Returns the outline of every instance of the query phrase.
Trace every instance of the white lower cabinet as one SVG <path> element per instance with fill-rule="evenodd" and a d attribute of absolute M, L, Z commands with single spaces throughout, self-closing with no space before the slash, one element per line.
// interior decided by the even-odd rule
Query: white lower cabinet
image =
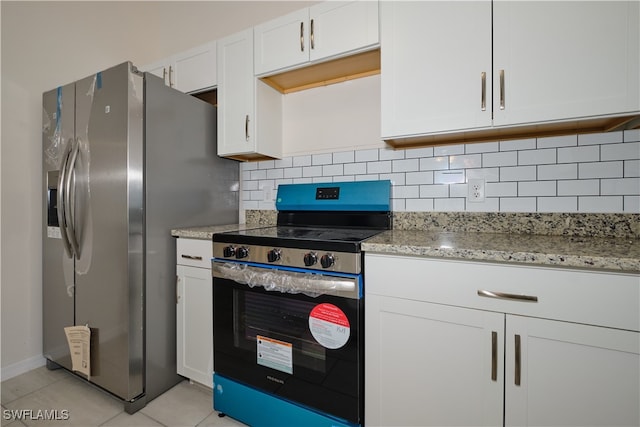
<path fill-rule="evenodd" d="M 640 424 L 640 339 L 638 315 L 638 275 L 590 273 L 582 271 L 522 267 L 367 254 L 365 296 L 365 418 L 367 426 L 452 426 L 457 425 L 504 426 L 627 426 Z M 551 300 L 555 293 L 557 301 L 572 299 L 575 306 L 580 305 L 600 314 L 619 310 L 636 312 L 624 314 L 613 322 L 629 322 L 626 329 L 553 319 L 557 304 Z M 513 296 L 533 295 L 536 286 L 540 288 L 538 302 L 480 297 L 477 290 L 503 290 Z M 589 288 L 595 284 L 602 286 L 602 293 L 616 296 L 592 300 Z M 571 318 L 573 307 L 567 304 L 556 317 Z M 567 283 L 566 278 L 575 275 L 575 281 Z M 585 294 L 576 293 L 583 286 Z M 583 320 L 579 309 L 577 319 Z"/>
<path fill-rule="evenodd" d="M 177 373 L 201 384 L 212 387 L 213 362 L 213 302 L 211 269 L 210 265 L 212 256 L 212 243 L 207 240 L 177 238 L 177 289 L 176 293 L 177 339 Z"/>

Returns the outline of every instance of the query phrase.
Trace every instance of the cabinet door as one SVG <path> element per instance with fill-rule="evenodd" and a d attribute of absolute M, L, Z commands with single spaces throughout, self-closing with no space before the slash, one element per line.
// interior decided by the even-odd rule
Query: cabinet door
<path fill-rule="evenodd" d="M 175 87 L 182 92 L 189 93 L 198 92 L 203 90 L 212 88 L 217 85 L 216 54 L 216 43 L 212 42 L 194 48 L 176 55 L 175 56 Z"/>
<path fill-rule="evenodd" d="M 217 51 L 218 85 L 218 155 L 223 156 L 233 154 L 255 152 L 254 118 L 254 104 L 255 82 L 253 71 L 253 31 L 249 29 L 222 39 L 218 41 Z"/>
<path fill-rule="evenodd" d="M 496 313 L 367 294 L 365 341 L 365 417 L 369 426 L 405 426 L 502 425 L 503 413 L 503 344 L 504 314 Z"/>
<path fill-rule="evenodd" d="M 177 337 L 177 369 L 179 374 L 212 388 L 213 360 L 213 303 L 211 270 L 209 269 L 177 265 Z"/>
<path fill-rule="evenodd" d="M 169 71 L 169 67 L 171 66 L 170 60 L 164 58 L 164 60 L 149 64 L 140 68 L 143 71 L 148 72 L 157 76 L 163 79 L 165 83 L 165 85 L 169 85 L 168 75 Z"/>
<path fill-rule="evenodd" d="M 640 425 L 640 412 L 637 405 L 640 400 L 639 384 L 640 372 L 640 334 L 636 332 L 526 317 L 508 315 L 506 323 L 505 384 L 505 426 L 534 426 L 552 425 L 593 426 L 625 426 Z M 520 340 L 520 385 L 516 384 L 516 335 Z"/>
<path fill-rule="evenodd" d="M 496 1 L 493 6 L 494 34 L 494 126 L 633 112 L 640 110 L 640 91 L 639 2 L 579 1 L 545 2 L 512 2 Z M 504 107 L 500 106 L 501 93 L 500 70 L 504 70 Z"/>
<path fill-rule="evenodd" d="M 307 8 L 278 18 L 255 27 L 254 32 L 255 53 L 254 58 L 255 74 L 259 75 L 309 62 L 309 13 Z"/>
<path fill-rule="evenodd" d="M 310 61 L 341 55 L 379 44 L 378 1 L 352 1 L 348 2 L 328 1 L 312 6 L 309 10 L 309 25 Z"/>
<path fill-rule="evenodd" d="M 381 105 L 382 137 L 386 138 L 491 126 L 491 7 L 491 1 L 451 2 L 389 2 L 381 2 Z M 483 72 L 486 80 L 483 86 Z"/>

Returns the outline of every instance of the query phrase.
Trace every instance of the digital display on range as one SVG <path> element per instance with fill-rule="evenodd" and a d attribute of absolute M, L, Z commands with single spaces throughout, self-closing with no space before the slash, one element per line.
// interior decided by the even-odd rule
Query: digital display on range
<path fill-rule="evenodd" d="M 340 187 L 320 187 L 316 189 L 316 200 L 338 200 L 339 198 Z"/>

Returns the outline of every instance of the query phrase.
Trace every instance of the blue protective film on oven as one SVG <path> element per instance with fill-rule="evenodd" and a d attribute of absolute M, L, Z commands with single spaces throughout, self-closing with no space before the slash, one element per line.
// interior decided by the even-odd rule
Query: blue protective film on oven
<path fill-rule="evenodd" d="M 300 184 L 279 184 L 277 192 L 276 205 L 277 211 L 368 211 L 387 212 L 391 210 L 391 180 L 380 180 L 378 181 L 368 181 Z"/>
<path fill-rule="evenodd" d="M 317 427 L 357 427 L 361 424 L 354 424 L 304 407 L 229 379 L 218 374 L 213 374 L 213 404 L 214 410 L 238 420 L 253 427 L 280 427 L 284 426 Z"/>

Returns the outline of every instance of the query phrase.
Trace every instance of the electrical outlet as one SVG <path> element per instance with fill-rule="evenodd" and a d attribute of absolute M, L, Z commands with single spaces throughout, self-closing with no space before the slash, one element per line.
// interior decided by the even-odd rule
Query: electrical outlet
<path fill-rule="evenodd" d="M 470 202 L 483 202 L 485 199 L 485 183 L 484 179 L 468 179 L 468 193 L 467 200 Z"/>

